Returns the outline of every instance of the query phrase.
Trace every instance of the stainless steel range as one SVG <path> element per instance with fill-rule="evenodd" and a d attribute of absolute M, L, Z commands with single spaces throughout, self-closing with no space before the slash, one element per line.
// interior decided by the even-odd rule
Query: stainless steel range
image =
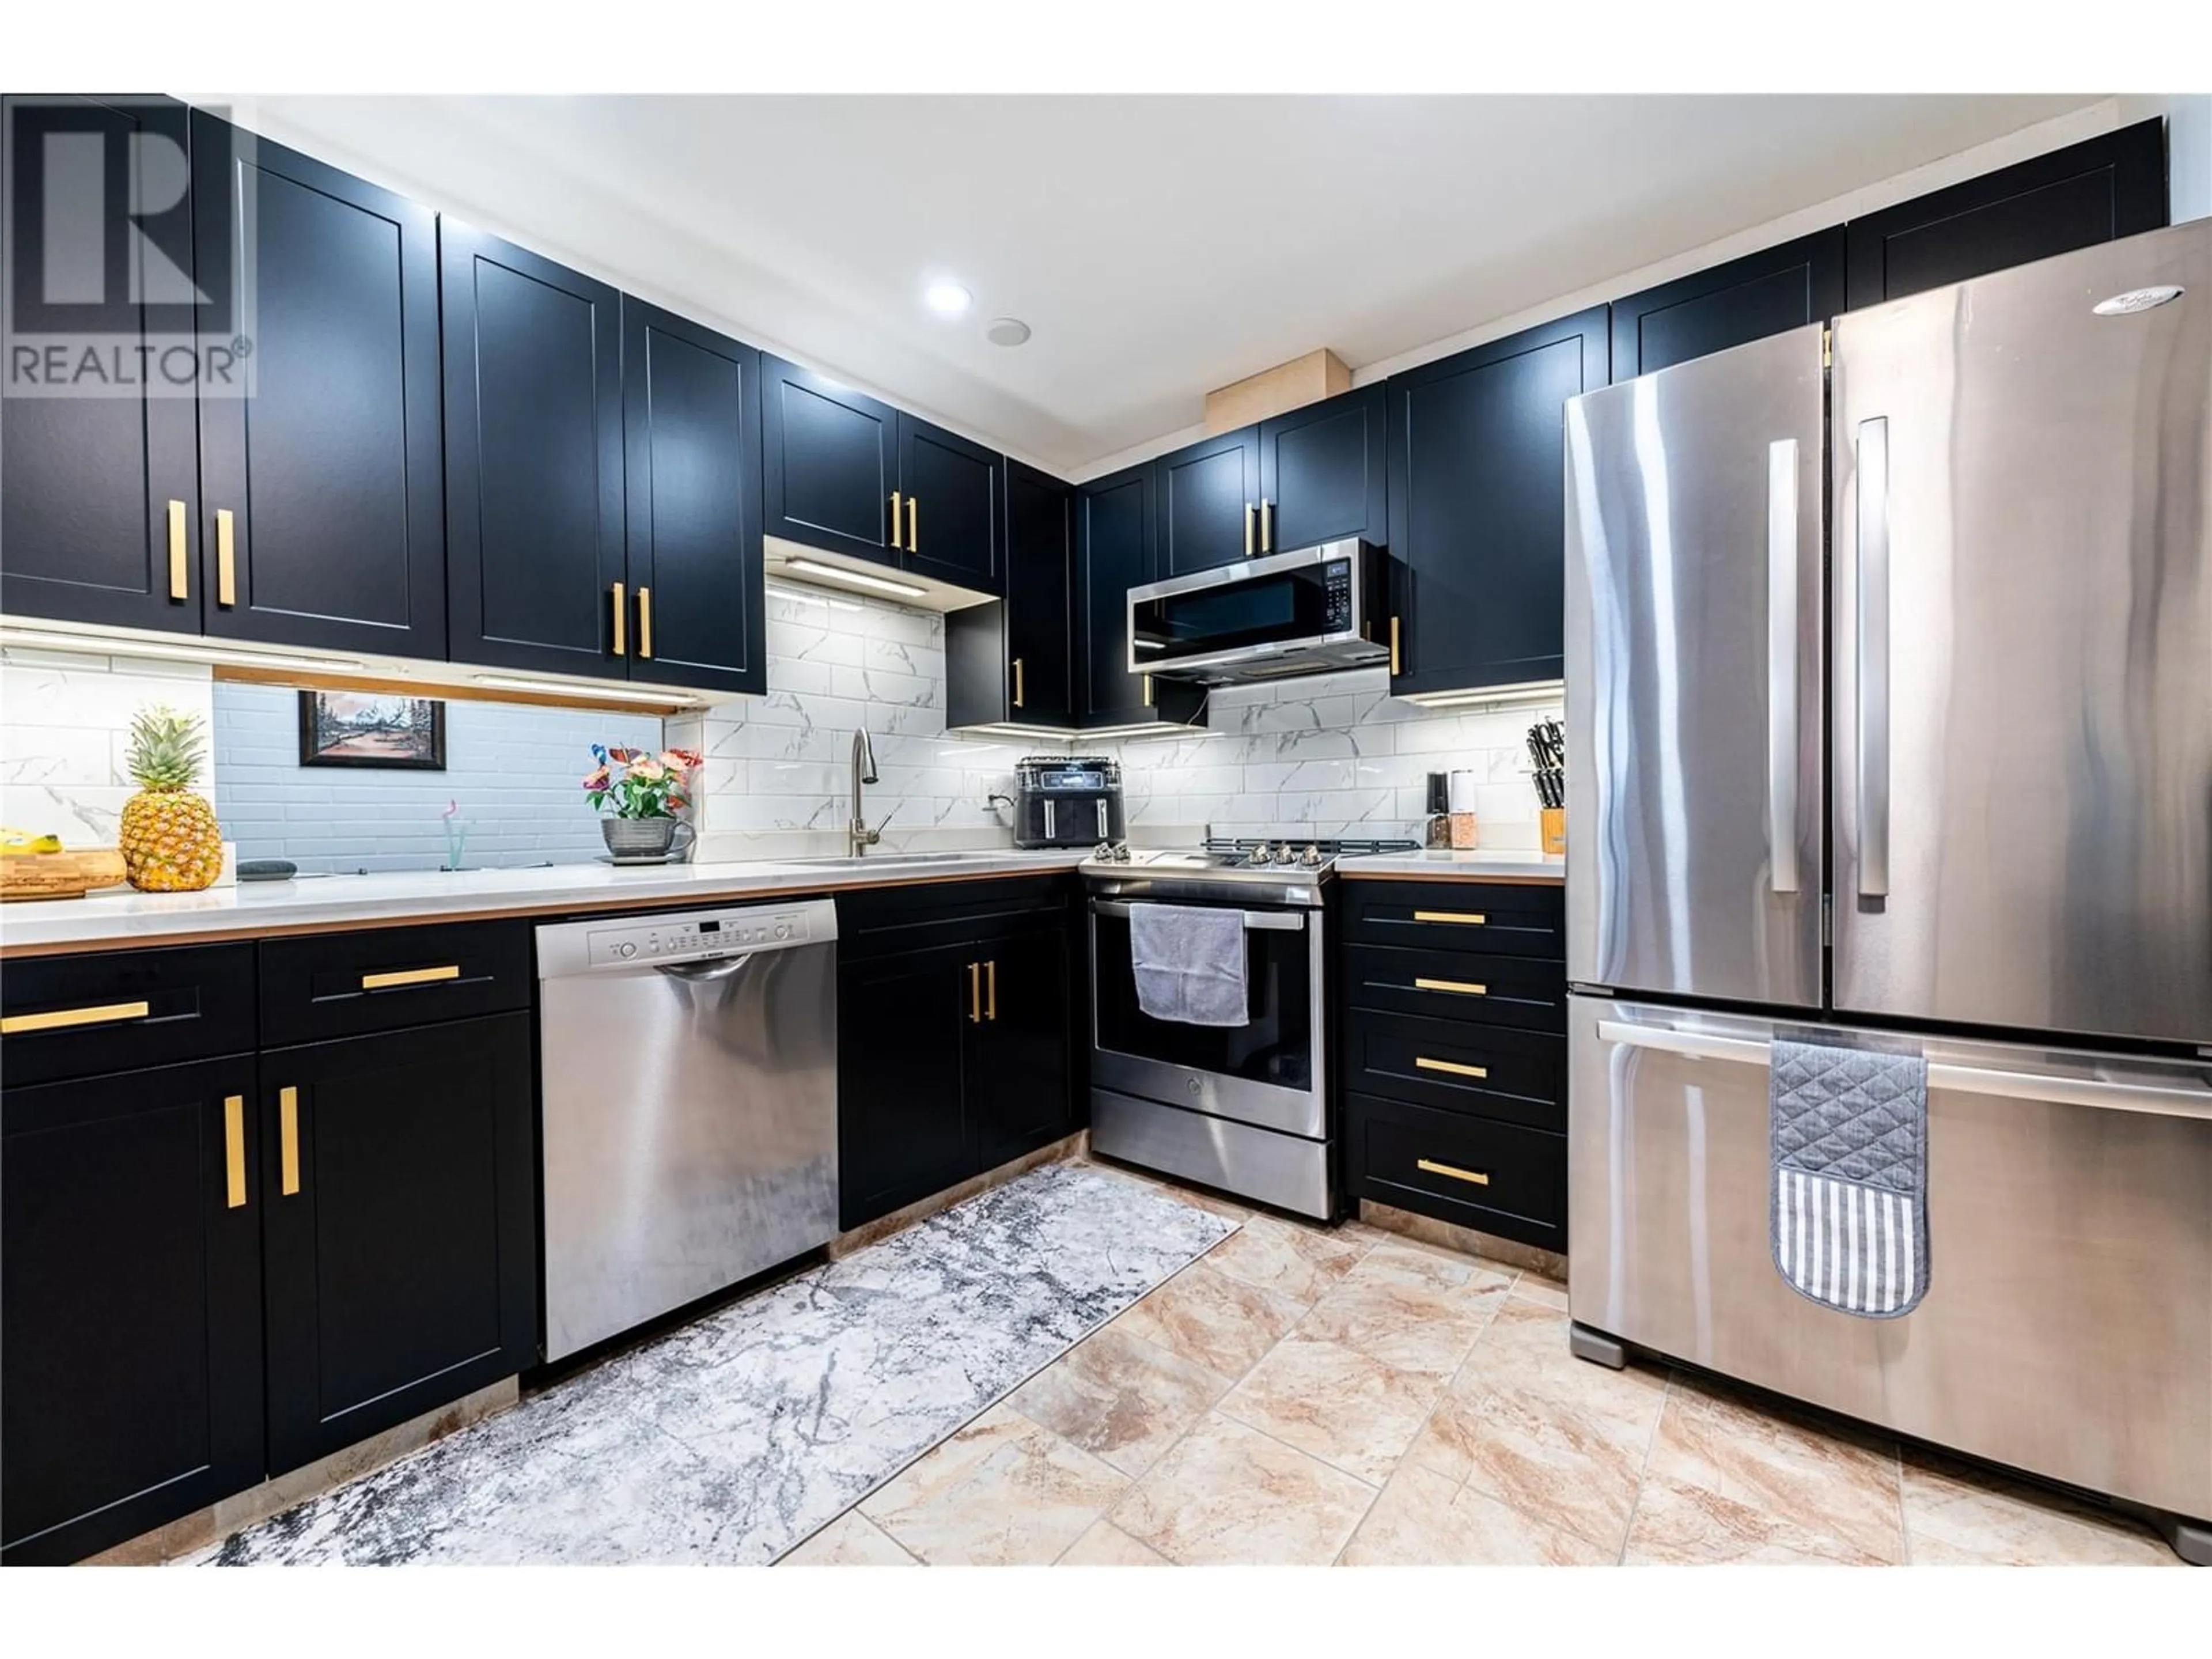
<path fill-rule="evenodd" d="M 1209 840 L 1202 850 L 1133 852 L 1125 845 L 1101 845 L 1080 867 L 1089 890 L 1093 1012 L 1091 1144 L 1101 1153 L 1320 1219 L 1334 1211 L 1334 1117 L 1328 1088 L 1324 896 L 1339 856 L 1412 849 L 1413 842 L 1291 838 L 1267 841 Z M 1139 1007 L 1132 960 L 1131 918 L 1135 909 L 1154 902 L 1236 909 L 1243 915 L 1249 1014 L 1245 1024 L 1223 1027 L 1155 1020 Z"/>

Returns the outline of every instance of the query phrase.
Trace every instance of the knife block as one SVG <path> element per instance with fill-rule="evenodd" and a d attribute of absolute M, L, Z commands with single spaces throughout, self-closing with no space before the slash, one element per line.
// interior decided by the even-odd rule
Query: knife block
<path fill-rule="evenodd" d="M 1566 842 L 1566 815 L 1565 808 L 1540 808 L 1541 849 L 1547 855 L 1565 854 Z"/>

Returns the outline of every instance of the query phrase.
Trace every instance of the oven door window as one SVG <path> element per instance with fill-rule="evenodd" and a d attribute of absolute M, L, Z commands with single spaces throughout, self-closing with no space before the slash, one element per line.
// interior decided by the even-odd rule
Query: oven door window
<path fill-rule="evenodd" d="M 1328 585 L 1331 571 L 1342 581 L 1349 567 L 1346 561 L 1334 560 L 1296 569 L 1139 602 L 1131 613 L 1136 665 L 1141 669 L 1250 647 L 1292 643 L 1326 635 L 1333 631 Z"/>
<path fill-rule="evenodd" d="M 1300 1091 L 1313 1087 L 1311 1053 L 1310 930 L 1250 929 L 1244 933 L 1250 1020 L 1243 1027 L 1206 1027 L 1152 1020 L 1138 1006 L 1132 963 L 1128 919 L 1093 910 L 1096 1038 L 1098 1048 L 1184 1068 Z"/>

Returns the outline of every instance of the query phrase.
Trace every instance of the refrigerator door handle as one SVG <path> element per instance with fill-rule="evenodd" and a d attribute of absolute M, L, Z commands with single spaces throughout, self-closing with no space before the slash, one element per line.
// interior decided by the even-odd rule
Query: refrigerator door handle
<path fill-rule="evenodd" d="M 1774 441 L 1769 445 L 1767 492 L 1767 617 L 1768 834 L 1771 890 L 1777 894 L 1795 894 L 1799 885 L 1797 845 L 1798 658 L 1798 543 L 1797 441 L 1791 438 Z"/>
<path fill-rule="evenodd" d="M 1888 451 L 1886 416 L 1861 421 L 1857 429 L 1857 766 L 1858 851 L 1856 887 L 1861 898 L 1881 898 L 1888 895 L 1890 874 L 1889 591 Z"/>
<path fill-rule="evenodd" d="M 2212 1087 L 2195 1088 L 2013 1072 L 1936 1060 L 1928 1066 L 1928 1087 L 1941 1090 L 2145 1114 L 2212 1120 Z M 1769 1044 L 1755 1040 L 1620 1021 L 1600 1020 L 1596 1032 L 1602 1042 L 1685 1056 L 1766 1066 L 1771 1062 Z"/>

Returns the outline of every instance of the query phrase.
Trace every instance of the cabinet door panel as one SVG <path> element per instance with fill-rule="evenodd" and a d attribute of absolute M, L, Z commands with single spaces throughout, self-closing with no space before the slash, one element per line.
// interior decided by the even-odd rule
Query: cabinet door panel
<path fill-rule="evenodd" d="M 985 1171 L 1070 1133 L 1075 1125 L 1069 1073 L 1069 963 L 1066 930 L 1058 927 L 1008 936 L 978 946 L 985 963 L 985 1021 L 968 1026 L 967 1109 L 975 1138 L 975 1168 Z"/>
<path fill-rule="evenodd" d="M 766 690 L 764 595 L 760 487 L 759 356 L 756 349 L 627 296 L 623 297 L 628 569 L 639 617 L 634 678 L 760 695 Z"/>
<path fill-rule="evenodd" d="M 840 1225 L 847 1231 L 954 1185 L 972 1172 L 973 1139 L 963 1106 L 965 1030 L 973 1022 L 969 963 L 982 959 L 981 947 L 963 946 L 912 952 L 845 966 L 840 970 L 839 1069 Z"/>
<path fill-rule="evenodd" d="M 1150 718 L 1146 677 L 1127 671 L 1127 591 L 1155 580 L 1156 468 L 1148 465 L 1084 485 L 1078 496 L 1078 553 L 1081 575 L 1079 635 L 1082 703 L 1078 717 L 1085 725 L 1110 725 Z"/>
<path fill-rule="evenodd" d="M 908 499 L 903 566 L 917 574 L 973 590 L 995 594 L 1005 592 L 1004 555 L 1005 528 L 1001 511 L 1003 456 L 902 413 L 897 422 L 901 487 Z"/>
<path fill-rule="evenodd" d="M 1610 378 L 1614 383 L 1832 317 L 1844 309 L 1845 228 L 1842 225 L 1744 257 L 1613 302 Z"/>
<path fill-rule="evenodd" d="M 1009 546 L 1006 599 L 1009 666 L 1009 718 L 1028 724 L 1062 725 L 1073 719 L 1074 708 L 1071 645 L 1071 588 L 1074 495 L 1071 487 L 1019 463 L 1008 461 L 1006 490 Z M 1012 673 L 1012 661 L 1022 665 L 1018 677 Z"/>
<path fill-rule="evenodd" d="M 252 1186 L 258 1146 L 250 1122 L 255 1064 L 246 1056 L 8 1091 L 0 1099 L 5 1150 L 0 1152 L 0 1524 L 8 1563 L 61 1563 L 94 1553 L 246 1488 L 263 1474 L 260 1207 Z M 238 1099 L 238 1186 L 232 1191 L 228 1099 Z"/>
<path fill-rule="evenodd" d="M 530 1018 L 514 1014 L 266 1053 L 262 1058 L 263 1193 L 266 1212 L 270 1468 L 280 1473 L 511 1375 L 534 1362 L 537 1350 L 536 1175 Z M 295 1153 L 287 1155 L 284 1090 L 295 1090 Z"/>
<path fill-rule="evenodd" d="M 235 217 L 202 216 L 203 264 L 245 269 L 250 247 L 255 301 L 254 396 L 203 399 L 199 427 L 205 507 L 199 542 L 207 632 L 234 638 L 444 659 L 447 643 L 435 217 L 429 210 L 202 114 L 195 115 L 195 190 L 202 198 L 222 194 L 239 208 Z M 235 604 L 221 603 L 216 513 L 233 514 Z M 210 244 L 228 232 L 231 249 Z"/>
<path fill-rule="evenodd" d="M 1848 228 L 1848 304 L 1856 310 L 2006 268 L 2166 226 L 2169 215 L 2163 123 L 2155 118 L 1968 180 L 1850 222 Z"/>
<path fill-rule="evenodd" d="M 1395 693 L 1455 690 L 1557 680 L 1563 671 L 1565 489 L 1564 407 L 1567 399 L 1606 381 L 1607 309 L 1598 307 L 1393 377 L 1390 386 L 1390 524 L 1401 579 L 1401 671 L 1391 680 Z"/>
<path fill-rule="evenodd" d="M 25 617 L 198 634 L 202 627 L 202 588 L 191 555 L 199 519 L 196 400 L 190 395 L 33 397 L 13 388 L 0 402 L 0 611 Z M 112 196 L 128 189 L 129 143 L 135 135 L 168 140 L 183 150 L 190 141 L 185 106 L 86 99 L 7 100 L 0 122 L 7 135 L 0 178 L 18 325 L 40 326 L 26 315 L 21 295 L 44 293 L 42 237 L 15 229 L 39 226 L 67 204 L 46 203 L 46 138 L 100 143 L 104 187 Z M 105 300 L 53 317 L 52 327 L 112 342 L 125 362 L 139 362 L 161 335 L 190 334 L 193 320 L 179 307 L 131 305 L 120 247 L 110 248 Z M 184 276 L 191 276 L 189 227 L 193 209 L 190 193 L 172 210 L 188 228 L 179 241 Z M 183 565 L 173 579 L 170 502 L 178 503 Z"/>
<path fill-rule="evenodd" d="M 1250 427 L 1218 436 L 1162 459 L 1158 465 L 1158 559 L 1164 578 L 1232 563 L 1259 552 L 1257 507 L 1260 495 L 1259 428 Z"/>
<path fill-rule="evenodd" d="M 1387 399 L 1382 384 L 1363 387 L 1266 422 L 1259 428 L 1260 495 L 1264 504 L 1261 526 L 1261 552 L 1285 552 L 1346 538 L 1360 538 L 1376 545 L 1387 544 L 1387 448 L 1385 436 Z"/>
<path fill-rule="evenodd" d="M 896 413 L 891 407 L 785 361 L 763 356 L 763 489 L 766 534 L 809 546 L 889 564 L 898 562 L 890 521 L 890 495 L 897 489 Z"/>
<path fill-rule="evenodd" d="M 451 656 L 458 661 L 604 677 L 624 672 L 625 660 L 612 654 L 611 586 L 624 578 L 619 299 L 616 290 L 527 252 L 446 220 L 441 224 Z"/>

